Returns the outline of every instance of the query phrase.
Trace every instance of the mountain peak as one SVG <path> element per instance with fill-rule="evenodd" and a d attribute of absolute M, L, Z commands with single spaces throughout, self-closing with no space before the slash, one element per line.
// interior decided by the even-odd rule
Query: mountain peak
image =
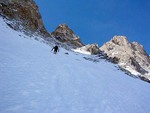
<path fill-rule="evenodd" d="M 144 47 L 137 42 L 132 42 L 132 43 L 128 41 L 127 37 L 123 36 L 114 36 L 113 39 L 108 42 L 101 47 L 100 50 L 104 51 L 108 56 L 112 58 L 116 58 L 119 59 L 118 64 L 123 68 L 129 71 L 133 74 L 135 75 L 144 77 L 150 80 L 150 59 L 148 55 L 144 49 Z"/>
<path fill-rule="evenodd" d="M 66 24 L 60 24 L 56 29 L 53 33 L 52 31 L 52 35 L 58 40 L 63 43 L 68 43 L 66 44 L 72 45 L 78 47 L 82 47 L 83 45 L 80 40 L 79 36 L 76 35 L 71 28 L 68 28 L 70 27 Z"/>
<path fill-rule="evenodd" d="M 68 25 L 64 23 L 65 24 L 60 24 L 52 34 L 57 35 L 54 33 L 61 33 L 65 35 L 66 37 L 68 34 L 69 38 L 74 38 L 73 35 L 74 34 L 75 36 L 75 34 L 71 29 L 71 27 L 70 29 Z"/>

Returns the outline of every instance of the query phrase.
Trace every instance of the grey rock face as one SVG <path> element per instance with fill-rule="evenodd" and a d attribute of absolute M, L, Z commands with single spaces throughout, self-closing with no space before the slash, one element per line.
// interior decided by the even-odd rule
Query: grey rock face
<path fill-rule="evenodd" d="M 129 71 L 133 74 L 139 76 L 141 76 L 145 78 L 150 80 L 150 60 L 149 56 L 144 49 L 144 47 L 138 43 L 136 42 L 134 42 L 130 43 L 127 38 L 128 37 L 122 36 L 115 36 L 115 37 L 101 47 L 100 46 L 100 50 L 104 51 L 109 57 L 113 58 L 117 58 L 118 60 L 118 64 L 123 68 Z"/>
<path fill-rule="evenodd" d="M 76 35 L 75 34 L 66 24 L 60 24 L 56 29 L 53 33 L 52 31 L 52 34 L 55 38 L 61 42 L 72 45 L 76 47 L 82 47 L 83 45 L 80 40 L 80 38 Z"/>
<path fill-rule="evenodd" d="M 43 22 L 41 16 L 39 12 L 38 7 L 34 1 L 32 0 L 0 0 L 0 15 L 7 19 L 11 21 L 12 21 L 13 19 L 14 23 L 9 24 L 9 26 L 16 30 L 21 30 L 21 29 L 28 32 L 31 32 L 31 34 L 35 32 L 37 32 L 39 34 L 44 36 L 45 37 L 49 37 L 50 35 L 46 30 L 43 24 Z"/>

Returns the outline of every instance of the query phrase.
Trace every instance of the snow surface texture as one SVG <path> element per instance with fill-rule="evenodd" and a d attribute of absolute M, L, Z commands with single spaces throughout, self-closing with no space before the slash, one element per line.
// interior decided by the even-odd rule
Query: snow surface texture
<path fill-rule="evenodd" d="M 95 63 L 82 58 L 88 56 L 73 52 L 70 52 L 60 48 L 60 52 L 56 55 L 51 52 L 51 47 L 47 45 L 37 41 L 33 40 L 29 37 L 22 34 L 11 29 L 5 24 L 0 17 L 0 113 L 149 113 L 150 109 L 150 84 L 149 84 L 138 79 L 135 79 L 126 75 L 115 67 L 116 65 L 109 63 L 104 60 L 100 60 L 100 62 Z M 68 54 L 64 54 L 67 52 Z"/>

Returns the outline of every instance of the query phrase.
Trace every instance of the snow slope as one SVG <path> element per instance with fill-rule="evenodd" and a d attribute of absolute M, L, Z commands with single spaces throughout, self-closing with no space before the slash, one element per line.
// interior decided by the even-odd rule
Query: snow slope
<path fill-rule="evenodd" d="M 96 63 L 83 59 L 83 57 L 89 57 L 88 55 L 84 55 L 73 52 L 69 52 L 61 48 L 59 53 L 55 55 L 50 51 L 52 47 L 42 43 L 31 39 L 23 34 L 15 31 L 6 26 L 2 19 L 0 17 L 0 113 L 149 113 L 150 109 L 150 84 L 149 84 L 138 79 L 135 79 L 126 75 L 122 72 L 117 69 L 115 65 L 105 61 L 106 60 L 101 60 Z M 69 55 L 65 54 L 67 52 L 69 53 Z"/>

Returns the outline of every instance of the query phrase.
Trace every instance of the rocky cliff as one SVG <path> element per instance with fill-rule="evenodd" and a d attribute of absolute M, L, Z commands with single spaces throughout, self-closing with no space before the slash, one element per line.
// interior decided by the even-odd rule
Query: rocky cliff
<path fill-rule="evenodd" d="M 78 47 L 82 47 L 83 45 L 81 41 L 80 40 L 79 36 L 76 35 L 68 26 L 69 25 L 64 24 L 60 24 L 56 29 L 53 33 L 52 31 L 52 35 L 58 40 L 63 43 L 74 46 L 75 48 Z"/>
<path fill-rule="evenodd" d="M 134 42 L 130 43 L 127 38 L 128 37 L 122 36 L 116 36 L 108 42 L 106 43 L 101 47 L 100 46 L 100 50 L 104 51 L 109 57 L 118 59 L 118 63 L 123 69 L 127 70 L 133 74 L 138 76 L 143 77 L 150 80 L 150 60 L 149 56 L 144 49 L 144 47 L 138 43 L 136 42 Z"/>
<path fill-rule="evenodd" d="M 26 33 L 31 34 L 36 33 L 41 35 L 45 37 L 50 37 L 50 35 L 46 30 L 43 24 L 43 22 L 40 14 L 39 11 L 38 7 L 33 0 L 0 0 L 0 15 L 2 16 L 6 19 L 12 22 L 7 24 L 15 30 L 20 30 L 25 32 Z"/>

